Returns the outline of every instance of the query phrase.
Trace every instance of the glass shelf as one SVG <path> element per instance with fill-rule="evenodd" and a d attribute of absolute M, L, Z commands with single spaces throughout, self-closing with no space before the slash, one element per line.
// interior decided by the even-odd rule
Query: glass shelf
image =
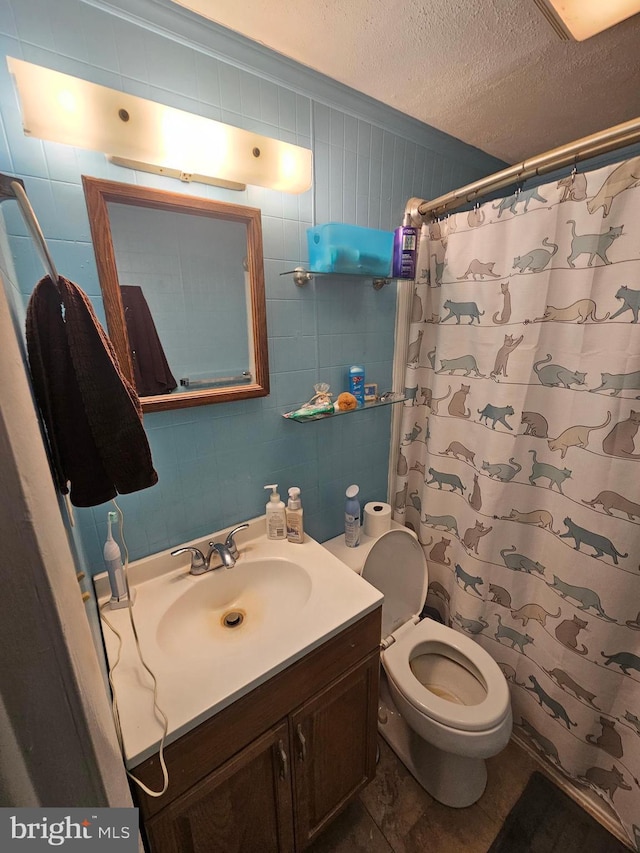
<path fill-rule="evenodd" d="M 305 417 L 297 416 L 293 416 L 282 415 L 287 420 L 299 423 L 304 423 L 356 413 L 387 406 L 403 402 L 408 398 L 403 395 L 398 395 L 391 399 L 365 402 L 364 406 L 349 410 L 341 410 L 330 413 L 322 413 Z"/>
<path fill-rule="evenodd" d="M 372 281 L 374 289 L 379 290 L 386 284 L 395 280 L 393 277 L 376 275 L 371 273 L 359 272 L 323 272 L 311 270 L 307 270 L 302 267 L 298 267 L 291 270 L 280 273 L 281 276 L 288 275 L 292 275 L 296 285 L 302 287 L 314 277 L 327 278 L 331 278 L 344 277 L 353 279 L 368 280 Z"/>
<path fill-rule="evenodd" d="M 299 268 L 280 273 L 281 276 L 288 275 L 292 275 L 298 272 L 308 273 L 310 275 L 322 277 L 343 277 L 371 279 L 378 279 L 386 281 L 395 280 L 390 276 L 383 276 L 375 274 L 363 272 L 354 272 L 350 273 L 344 272 L 330 272 L 310 270 Z"/>

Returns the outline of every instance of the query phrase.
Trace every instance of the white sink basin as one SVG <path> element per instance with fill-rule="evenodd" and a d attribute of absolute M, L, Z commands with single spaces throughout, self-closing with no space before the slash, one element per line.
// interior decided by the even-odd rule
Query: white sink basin
<path fill-rule="evenodd" d="M 166 743 L 170 743 L 381 605 L 382 595 L 307 534 L 303 545 L 266 539 L 264 515 L 249 522 L 249 528 L 235 535 L 240 555 L 233 569 L 220 568 L 197 576 L 189 574 L 189 554 L 172 557 L 169 550 L 133 562 L 128 569 L 129 584 L 135 596 L 132 612 L 144 660 L 157 677 L 158 703 L 170 721 Z M 163 729 L 153 709 L 153 683 L 138 657 L 128 609 L 111 610 L 108 605 L 110 594 L 107 574 L 94 576 L 95 592 L 108 620 L 123 638 L 120 662 L 111 674 L 117 697 L 127 767 L 132 768 L 157 751 Z M 109 665 L 113 667 L 119 653 L 119 640 L 103 622 L 102 628 Z M 206 552 L 209 540 L 224 541 L 230 528 L 185 544 Z"/>
<path fill-rule="evenodd" d="M 233 569 L 218 569 L 199 577 L 198 582 L 180 594 L 160 617 L 156 634 L 158 646 L 169 654 L 185 658 L 210 656 L 212 643 L 224 656 L 242 654 L 255 649 L 275 636 L 291 631 L 293 625 L 299 621 L 312 592 L 312 583 L 309 573 L 296 562 L 286 559 L 239 560 Z"/>

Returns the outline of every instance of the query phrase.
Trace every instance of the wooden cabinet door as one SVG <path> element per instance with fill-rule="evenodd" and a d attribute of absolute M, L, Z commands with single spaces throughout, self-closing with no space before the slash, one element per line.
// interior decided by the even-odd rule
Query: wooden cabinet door
<path fill-rule="evenodd" d="M 284 722 L 264 734 L 148 821 L 146 826 L 152 853 L 290 853 L 294 850 L 290 759 L 288 723 Z"/>
<path fill-rule="evenodd" d="M 306 703 L 291 716 L 292 759 L 293 769 L 296 839 L 296 849 L 302 850 L 351 798 L 374 777 L 377 740 L 377 714 L 379 671 L 379 653 L 376 651 Z"/>

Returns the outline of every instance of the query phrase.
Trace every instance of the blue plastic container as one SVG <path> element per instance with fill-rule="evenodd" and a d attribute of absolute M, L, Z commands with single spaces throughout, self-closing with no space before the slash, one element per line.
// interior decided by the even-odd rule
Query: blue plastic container
<path fill-rule="evenodd" d="M 339 223 L 329 223 L 307 229 L 309 264 L 312 271 L 327 273 L 369 275 L 383 277 L 389 277 L 391 273 L 394 235 L 390 232 Z"/>

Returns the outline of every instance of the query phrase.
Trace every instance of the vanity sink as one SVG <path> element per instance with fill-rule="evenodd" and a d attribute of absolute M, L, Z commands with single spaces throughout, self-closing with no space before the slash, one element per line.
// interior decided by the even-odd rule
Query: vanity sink
<path fill-rule="evenodd" d="M 233 569 L 218 569 L 200 577 L 198 582 L 183 592 L 160 616 L 156 634 L 158 646 L 169 654 L 185 657 L 210 657 L 212 642 L 223 655 L 239 655 L 281 633 L 290 631 L 303 616 L 312 592 L 312 582 L 309 573 L 295 561 L 281 558 L 239 561 Z"/>
<path fill-rule="evenodd" d="M 307 534 L 304 544 L 267 540 L 263 515 L 235 536 L 239 554 L 233 568 L 216 568 L 199 575 L 190 574 L 190 553 L 173 556 L 170 549 L 133 562 L 128 567 L 129 585 L 133 595 L 132 614 L 142 656 L 157 680 L 158 703 L 168 718 L 167 745 L 285 669 L 381 605 L 382 595 Z M 163 728 L 153 708 L 153 682 L 139 658 L 128 608 L 111 610 L 108 577 L 105 573 L 93 577 L 97 598 L 110 627 L 103 621 L 101 625 L 112 680 L 117 696 L 126 764 L 130 769 L 158 750 Z M 209 541 L 224 542 L 232 527 L 182 545 L 206 552 Z M 114 630 L 122 636 L 122 649 Z"/>

